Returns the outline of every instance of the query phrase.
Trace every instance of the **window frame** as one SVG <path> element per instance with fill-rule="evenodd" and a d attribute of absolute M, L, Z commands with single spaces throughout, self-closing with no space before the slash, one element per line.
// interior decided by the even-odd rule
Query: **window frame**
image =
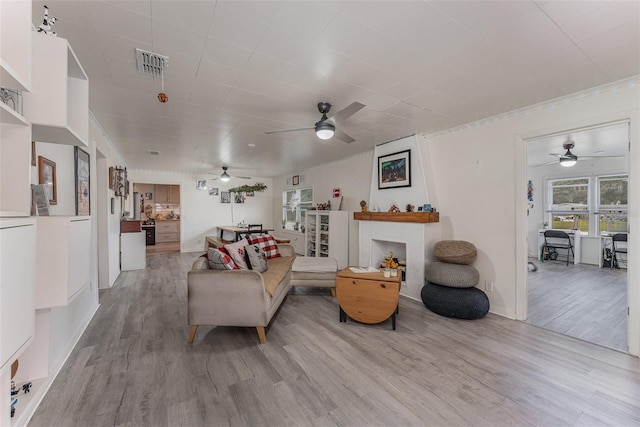
<path fill-rule="evenodd" d="M 620 177 L 628 182 L 629 177 L 629 173 L 608 173 L 589 176 L 582 176 L 549 178 L 545 181 L 547 190 L 546 197 L 547 209 L 544 216 L 547 223 L 553 228 L 553 217 L 565 215 L 580 216 L 585 216 L 588 220 L 588 235 L 599 237 L 602 233 L 619 232 L 628 232 L 628 184 L 627 187 L 627 204 L 620 205 L 619 209 L 602 209 L 601 200 L 601 181 L 616 177 Z M 587 200 L 586 209 L 553 209 L 554 204 L 553 195 L 554 183 L 561 181 L 575 181 L 578 180 L 586 180 L 587 190 Z M 609 227 L 601 230 L 601 217 L 604 215 L 610 215 L 614 213 L 626 219 L 626 225 L 625 230 L 617 229 L 613 230 Z M 576 223 L 574 218 L 574 224 L 570 227 L 574 229 Z"/>
<path fill-rule="evenodd" d="M 313 207 L 314 200 L 313 199 L 313 186 L 305 186 L 307 187 L 295 188 L 287 188 L 282 191 L 282 227 L 284 231 L 303 232 L 304 230 L 303 226 L 306 218 L 306 212 L 311 207 Z M 299 201 L 302 197 L 302 192 L 309 190 L 311 193 L 311 200 L 302 202 L 297 202 L 293 207 L 289 205 L 288 198 L 288 194 L 297 193 L 298 199 Z M 295 212 L 293 221 L 287 214 L 289 212 Z"/>

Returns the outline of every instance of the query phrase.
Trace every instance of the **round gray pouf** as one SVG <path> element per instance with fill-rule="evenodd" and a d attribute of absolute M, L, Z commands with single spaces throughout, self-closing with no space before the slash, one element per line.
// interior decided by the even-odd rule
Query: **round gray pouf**
<path fill-rule="evenodd" d="M 472 320 L 484 317 L 489 312 L 489 300 L 485 293 L 479 289 L 475 288 L 454 288 L 442 286 L 426 282 L 421 291 L 421 297 L 425 307 L 437 314 L 447 317 Z"/>
<path fill-rule="evenodd" d="M 477 269 L 471 265 L 451 264 L 439 262 L 435 262 L 426 265 L 425 270 L 425 279 L 429 282 L 443 286 L 459 288 L 468 288 L 476 286 L 479 281 L 479 273 Z"/>
<path fill-rule="evenodd" d="M 477 256 L 477 250 L 474 244 L 466 241 L 458 240 L 445 240 L 437 242 L 434 246 L 434 255 L 439 261 L 448 263 L 461 264 L 472 264 Z"/>

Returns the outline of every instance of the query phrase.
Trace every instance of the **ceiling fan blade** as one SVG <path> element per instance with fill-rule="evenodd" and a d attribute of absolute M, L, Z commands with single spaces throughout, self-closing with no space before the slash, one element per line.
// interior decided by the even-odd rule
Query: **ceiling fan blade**
<path fill-rule="evenodd" d="M 244 179 L 252 179 L 251 177 L 241 176 L 231 176 L 231 178 Z"/>
<path fill-rule="evenodd" d="M 356 140 L 344 132 L 336 128 L 335 131 L 334 136 L 344 142 L 349 143 L 353 142 Z"/>
<path fill-rule="evenodd" d="M 326 119 L 335 123 L 344 120 L 354 114 L 366 106 L 358 102 L 353 102 L 353 103 L 329 117 Z M 353 141 L 348 141 L 351 142 Z"/>
<path fill-rule="evenodd" d="M 302 131 L 307 130 L 312 130 L 316 128 L 312 127 L 306 127 L 304 128 L 286 129 L 282 130 L 270 131 L 264 133 L 267 134 L 274 134 L 290 132 Z"/>

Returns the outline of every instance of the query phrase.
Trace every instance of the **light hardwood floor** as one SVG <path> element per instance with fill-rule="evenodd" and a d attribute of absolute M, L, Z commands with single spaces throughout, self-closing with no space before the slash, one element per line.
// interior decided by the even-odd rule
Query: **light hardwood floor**
<path fill-rule="evenodd" d="M 254 328 L 200 327 L 193 345 L 187 344 L 186 273 L 197 254 L 161 254 L 148 256 L 147 269 L 122 273 L 113 288 L 100 292 L 101 306 L 32 419 L 30 426 L 384 426 L 545 426 L 640 425 L 640 358 L 491 314 L 474 322 L 441 317 L 427 310 L 421 302 L 401 298 L 396 332 L 391 330 L 390 320 L 378 325 L 339 322 L 338 305 L 327 290 L 291 290 L 267 331 L 267 344 L 260 345 Z"/>
<path fill-rule="evenodd" d="M 539 270 L 528 272 L 528 317 L 527 322 L 557 332 L 623 351 L 627 351 L 627 280 L 626 269 L 609 269 L 587 264 L 567 265 L 560 261 L 547 261 L 543 263 L 532 260 Z"/>

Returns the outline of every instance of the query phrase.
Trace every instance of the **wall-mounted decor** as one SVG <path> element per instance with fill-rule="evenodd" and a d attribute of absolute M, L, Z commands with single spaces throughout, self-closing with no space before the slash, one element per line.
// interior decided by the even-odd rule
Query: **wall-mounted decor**
<path fill-rule="evenodd" d="M 127 171 L 126 167 L 117 166 L 113 171 L 113 178 L 112 180 L 115 196 L 124 197 L 126 198 L 128 194 L 128 188 Z"/>
<path fill-rule="evenodd" d="M 197 180 L 196 187 L 197 190 L 205 190 L 207 189 L 206 184 L 206 180 Z"/>
<path fill-rule="evenodd" d="M 115 198 L 113 197 L 112 196 L 110 200 L 111 202 L 111 214 L 115 214 Z"/>
<path fill-rule="evenodd" d="M 410 150 L 403 151 L 378 157 L 378 188 L 383 189 L 405 187 L 411 187 L 411 167 Z"/>
<path fill-rule="evenodd" d="M 47 190 L 49 199 L 49 205 L 57 205 L 57 194 L 56 171 L 56 163 L 52 161 L 41 156 L 38 156 L 39 180 L 39 184 L 43 184 L 47 186 Z"/>
<path fill-rule="evenodd" d="M 31 166 L 37 166 L 36 149 L 36 145 L 35 141 L 32 141 L 31 148 Z"/>
<path fill-rule="evenodd" d="M 22 92 L 16 90 L 5 88 L 0 88 L 0 101 L 2 102 L 15 111 L 22 116 Z"/>
<path fill-rule="evenodd" d="M 245 194 L 246 197 L 254 197 L 254 193 L 255 195 L 254 191 L 247 191 Z"/>
<path fill-rule="evenodd" d="M 299 175 L 294 175 L 292 178 L 292 183 L 295 187 L 295 185 L 299 185 L 300 179 Z"/>
<path fill-rule="evenodd" d="M 78 147 L 75 147 L 75 152 L 74 156 L 75 160 L 75 177 L 76 215 L 90 215 L 90 155 Z"/>
<path fill-rule="evenodd" d="M 146 193 L 145 194 L 145 199 L 148 200 L 153 200 L 153 193 L 149 192 L 148 192 Z"/>
<path fill-rule="evenodd" d="M 228 191 L 221 191 L 220 194 L 221 199 L 221 203 L 231 203 L 231 193 Z"/>
<path fill-rule="evenodd" d="M 113 167 L 109 167 L 108 177 L 109 189 L 114 189 L 115 187 L 115 168 Z"/>
<path fill-rule="evenodd" d="M 255 183 L 257 184 L 249 185 L 244 185 L 232 188 L 228 190 L 229 192 L 234 193 L 261 192 L 265 191 L 267 188 L 266 184 L 260 183 Z"/>
<path fill-rule="evenodd" d="M 244 203 L 244 197 L 243 193 L 234 193 L 234 202 L 239 204 Z"/>
<path fill-rule="evenodd" d="M 209 195 L 213 196 L 217 196 L 219 193 L 219 189 L 216 187 L 213 187 L 209 188 Z"/>
<path fill-rule="evenodd" d="M 32 203 L 35 207 L 36 212 L 37 210 L 37 215 L 42 216 L 49 216 L 49 206 L 47 186 L 44 184 L 40 184 L 36 185 L 32 185 Z"/>

